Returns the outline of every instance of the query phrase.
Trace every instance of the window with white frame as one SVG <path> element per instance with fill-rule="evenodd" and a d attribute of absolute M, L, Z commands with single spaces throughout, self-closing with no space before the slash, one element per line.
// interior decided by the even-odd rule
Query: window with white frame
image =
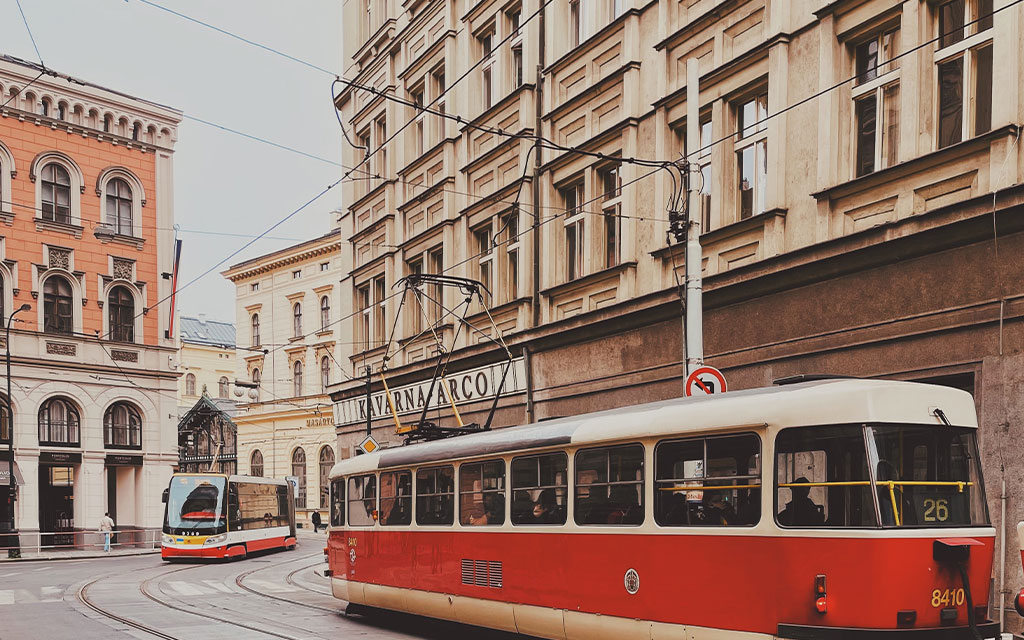
<path fill-rule="evenodd" d="M 371 301 L 370 284 L 368 283 L 356 288 L 355 297 L 356 297 L 355 304 L 357 310 L 356 323 L 356 339 L 366 349 L 370 349 L 372 304 Z"/>
<path fill-rule="evenodd" d="M 618 265 L 621 261 L 621 164 L 615 163 L 602 166 L 597 169 L 597 181 L 601 196 L 602 222 L 602 241 L 603 267 L 608 268 Z"/>
<path fill-rule="evenodd" d="M 736 104 L 736 111 L 738 136 L 735 144 L 738 171 L 739 219 L 746 219 L 764 212 L 767 177 L 767 129 L 765 120 L 767 119 L 767 88 L 763 91 Z"/>
<path fill-rule="evenodd" d="M 495 56 L 492 48 L 494 36 L 494 29 L 492 25 L 477 37 L 478 44 L 481 56 L 481 88 L 482 104 L 483 110 L 489 109 L 493 104 L 493 85 L 494 63 Z"/>
<path fill-rule="evenodd" d="M 414 105 L 412 114 L 413 120 L 412 135 L 413 133 L 413 141 L 412 148 L 415 156 L 418 157 L 423 154 L 426 146 L 426 117 L 424 97 L 424 86 L 421 84 L 410 90 L 410 101 Z"/>
<path fill-rule="evenodd" d="M 444 290 L 441 284 L 434 284 L 430 290 L 429 294 L 432 299 L 428 307 L 428 316 L 432 324 L 438 324 L 444 314 L 443 308 L 444 302 Z M 427 265 L 430 273 L 435 274 L 443 274 L 444 270 L 443 255 L 444 257 L 443 247 L 439 246 L 428 251 L 427 256 Z"/>
<path fill-rule="evenodd" d="M 514 208 L 500 218 L 503 231 L 505 251 L 505 281 L 503 291 L 506 295 L 501 301 L 506 302 L 517 299 L 519 295 L 518 288 L 519 280 L 518 276 L 520 251 L 521 247 L 519 229 L 519 213 L 518 208 Z"/>
<path fill-rule="evenodd" d="M 855 133 L 854 138 L 855 153 L 854 176 L 859 177 L 896 164 L 898 160 L 900 73 L 898 62 L 892 59 L 899 54 L 899 26 L 888 26 L 873 33 L 866 39 L 856 43 L 854 47 L 854 60 L 856 71 L 856 83 L 852 91 Z"/>
<path fill-rule="evenodd" d="M 521 6 L 518 5 L 506 12 L 506 22 L 510 36 L 510 64 L 509 77 L 511 90 L 515 90 L 523 84 L 524 80 L 523 35 L 521 28 L 522 13 Z"/>
<path fill-rule="evenodd" d="M 992 46 L 993 24 L 993 0 L 952 0 L 936 7 L 939 43 L 934 58 L 936 73 L 938 109 L 936 139 L 938 148 L 943 148 L 989 131 L 991 127 L 993 94 L 993 50 Z"/>
<path fill-rule="evenodd" d="M 432 105 L 432 110 L 440 115 L 435 115 L 435 130 L 433 142 L 438 143 L 445 137 L 446 127 L 446 120 L 444 116 L 446 113 L 446 101 L 445 97 L 446 85 L 444 69 L 443 65 L 439 68 L 434 70 L 431 74 L 431 80 L 432 90 L 431 95 Z"/>
<path fill-rule="evenodd" d="M 325 295 L 321 297 L 320 304 L 320 308 L 321 330 L 326 330 L 330 324 L 330 301 L 329 296 Z"/>
<path fill-rule="evenodd" d="M 261 342 L 260 333 L 260 319 L 258 313 L 253 313 L 251 317 L 251 346 L 255 347 L 260 346 Z"/>
<path fill-rule="evenodd" d="M 57 163 L 53 162 L 44 166 L 40 173 L 41 181 L 41 211 L 42 219 L 71 225 L 72 220 L 71 213 L 71 177 L 67 169 Z"/>
<path fill-rule="evenodd" d="M 303 395 L 303 366 L 301 361 L 296 360 L 293 365 L 293 395 L 297 397 Z"/>
<path fill-rule="evenodd" d="M 329 356 L 323 355 L 320 362 L 321 386 L 321 390 L 325 392 L 330 384 L 330 363 Z"/>
<path fill-rule="evenodd" d="M 572 281 L 582 276 L 584 269 L 585 239 L 585 214 L 582 210 L 582 204 L 584 200 L 584 183 L 582 179 L 560 189 L 564 212 L 564 239 L 565 273 L 566 281 Z"/>
<path fill-rule="evenodd" d="M 427 306 L 427 302 L 420 296 L 416 294 L 416 300 L 410 300 L 412 307 L 407 315 L 408 319 L 407 323 L 410 334 L 415 335 L 422 331 L 424 326 L 423 320 Z M 416 256 L 406 261 L 406 275 L 420 275 L 423 271 L 423 260 L 422 256 Z"/>
<path fill-rule="evenodd" d="M 302 306 L 300 302 L 296 302 L 293 306 L 293 337 L 302 337 Z"/>
<path fill-rule="evenodd" d="M 375 168 L 375 172 L 381 179 L 387 179 L 388 175 L 387 150 L 385 146 L 387 139 L 387 131 L 386 116 L 382 115 L 376 120 L 374 125 L 375 131 L 375 139 L 376 151 L 374 158 L 376 163 Z"/>
<path fill-rule="evenodd" d="M 382 346 L 386 339 L 387 328 L 386 327 L 386 296 L 385 277 L 382 275 L 374 279 L 373 283 L 374 287 L 374 306 L 373 329 L 373 335 L 375 346 Z"/>
<path fill-rule="evenodd" d="M 473 242 L 471 247 L 477 263 L 476 275 L 477 279 L 490 294 L 493 300 L 495 293 L 492 277 L 494 265 L 495 253 L 493 245 L 492 226 L 490 221 L 472 230 Z"/>
<path fill-rule="evenodd" d="M 569 31 L 568 35 L 570 48 L 577 48 L 584 39 L 584 18 L 581 11 L 581 5 L 583 0 L 569 0 L 569 21 L 568 23 Z"/>
<path fill-rule="evenodd" d="M 133 197 L 131 189 L 126 180 L 116 178 L 109 181 L 106 186 L 106 223 L 113 229 L 116 234 L 128 236 L 134 235 L 133 230 Z"/>

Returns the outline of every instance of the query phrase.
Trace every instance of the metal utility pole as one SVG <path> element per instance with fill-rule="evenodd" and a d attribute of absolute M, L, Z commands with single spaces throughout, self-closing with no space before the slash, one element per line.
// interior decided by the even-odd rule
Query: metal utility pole
<path fill-rule="evenodd" d="M 700 192 L 688 187 L 687 199 L 685 262 L 685 311 L 683 332 L 685 343 L 686 372 L 687 376 L 703 363 L 702 312 L 702 251 L 699 240 L 701 219 L 700 212 Z M 694 159 L 698 157 L 701 144 L 700 128 L 699 65 L 697 58 L 690 58 L 687 62 L 687 142 L 688 156 Z"/>
<path fill-rule="evenodd" d="M 20 558 L 20 542 L 16 527 L 15 505 L 16 501 L 14 443 L 14 430 L 12 392 L 11 349 L 10 336 L 10 329 L 17 313 L 32 309 L 27 303 L 13 311 L 7 321 L 5 329 L 6 361 L 7 391 L 6 401 L 8 416 L 9 484 L 9 495 L 11 502 L 9 527 L 8 531 L 12 545 L 9 545 L 8 556 L 12 558 Z"/>
<path fill-rule="evenodd" d="M 372 370 L 371 366 L 365 366 L 366 378 L 366 435 L 368 436 L 372 435 L 372 378 L 371 376 Z"/>

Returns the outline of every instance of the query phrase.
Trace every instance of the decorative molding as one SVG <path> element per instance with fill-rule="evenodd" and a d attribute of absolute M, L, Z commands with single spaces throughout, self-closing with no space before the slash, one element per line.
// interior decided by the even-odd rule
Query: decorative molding
<path fill-rule="evenodd" d="M 51 231 L 68 234 L 73 236 L 77 239 L 81 239 L 83 234 L 83 227 L 79 225 L 70 224 L 53 221 L 45 220 L 41 218 L 35 218 L 36 227 L 36 231 Z"/>
<path fill-rule="evenodd" d="M 115 361 L 130 362 L 137 363 L 139 359 L 139 353 L 136 351 L 131 351 L 115 349 L 111 349 L 111 359 Z"/>
<path fill-rule="evenodd" d="M 120 279 L 128 281 L 132 281 L 133 277 L 133 268 L 135 261 L 127 259 L 119 258 L 113 258 L 112 273 L 114 279 Z"/>
<path fill-rule="evenodd" d="M 53 269 L 61 269 L 67 271 L 71 271 L 71 250 L 58 247 L 48 246 L 48 268 Z"/>
<path fill-rule="evenodd" d="M 15 218 L 15 214 L 7 212 L 0 211 L 0 222 L 9 227 L 13 226 L 13 222 Z"/>
<path fill-rule="evenodd" d="M 71 356 L 73 357 L 77 355 L 77 345 L 70 343 L 63 343 L 46 341 L 46 353 L 53 355 Z"/>

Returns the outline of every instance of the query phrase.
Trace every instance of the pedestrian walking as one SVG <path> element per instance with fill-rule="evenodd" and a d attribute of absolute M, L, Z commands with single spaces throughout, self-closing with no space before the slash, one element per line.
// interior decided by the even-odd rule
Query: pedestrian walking
<path fill-rule="evenodd" d="M 99 530 L 104 536 L 104 551 L 109 553 L 112 535 L 115 525 L 114 521 L 109 517 L 109 512 L 105 512 L 100 521 Z"/>
<path fill-rule="evenodd" d="M 311 519 L 314 529 L 314 533 L 318 533 L 318 530 L 322 523 L 321 517 L 318 511 L 314 511 L 312 514 Z"/>

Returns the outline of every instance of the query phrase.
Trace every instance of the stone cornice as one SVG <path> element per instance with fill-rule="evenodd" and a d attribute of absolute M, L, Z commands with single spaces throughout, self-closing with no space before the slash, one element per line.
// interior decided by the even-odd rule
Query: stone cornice
<path fill-rule="evenodd" d="M 231 282 L 238 282 L 257 275 L 268 273 L 280 268 L 339 251 L 340 245 L 340 237 L 336 229 L 329 233 L 309 241 L 249 260 L 233 266 L 220 274 Z"/>

